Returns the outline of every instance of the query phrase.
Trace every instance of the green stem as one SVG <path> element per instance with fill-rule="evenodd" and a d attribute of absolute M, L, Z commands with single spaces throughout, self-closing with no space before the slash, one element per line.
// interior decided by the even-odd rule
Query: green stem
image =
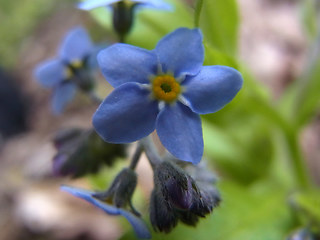
<path fill-rule="evenodd" d="M 197 0 L 195 8 L 194 17 L 194 25 L 197 29 L 199 27 L 200 17 L 201 12 L 203 4 L 203 0 Z"/>
<path fill-rule="evenodd" d="M 291 122 L 290 122 L 285 118 L 273 107 L 262 99 L 256 96 L 251 99 L 249 107 L 250 107 L 256 111 L 261 114 L 266 118 L 271 120 L 283 133 L 285 137 L 286 142 L 290 156 L 290 158 L 293 174 L 299 188 L 303 188 L 305 189 L 310 187 L 310 180 L 308 176 L 305 161 L 303 157 L 299 143 L 299 138 L 297 130 L 293 127 Z"/>
<path fill-rule="evenodd" d="M 288 130 L 285 134 L 286 139 L 290 156 L 291 164 L 293 169 L 292 170 L 295 176 L 295 178 L 297 182 L 298 187 L 302 189 L 307 189 L 311 187 L 311 183 L 307 173 L 306 165 L 300 149 L 298 134 L 292 131 L 288 132 Z"/>

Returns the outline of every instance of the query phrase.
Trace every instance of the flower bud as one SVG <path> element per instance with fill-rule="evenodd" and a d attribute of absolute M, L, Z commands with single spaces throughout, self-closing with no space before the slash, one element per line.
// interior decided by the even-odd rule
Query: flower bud
<path fill-rule="evenodd" d="M 192 193 L 191 178 L 180 168 L 174 164 L 167 161 L 164 161 L 157 167 L 154 174 L 154 178 L 155 184 L 164 195 L 165 199 L 169 201 L 171 205 L 178 209 L 188 209 L 191 207 L 193 198 Z"/>
<path fill-rule="evenodd" d="M 213 208 L 218 206 L 221 200 L 220 195 L 216 188 L 212 186 L 209 187 L 211 188 L 201 188 L 201 184 L 200 187 L 193 185 L 194 187 L 194 203 L 191 208 L 190 211 L 200 217 L 205 217 L 205 215 L 211 213 L 213 209 Z"/>
<path fill-rule="evenodd" d="M 53 160 L 53 174 L 56 176 L 66 176 L 79 177 L 89 173 L 97 172 L 101 165 L 105 164 L 110 166 L 119 157 L 125 157 L 125 145 L 105 143 L 93 130 L 73 129 L 69 129 L 59 132 L 54 138 L 53 142 L 58 151 Z"/>
<path fill-rule="evenodd" d="M 150 220 L 155 230 L 167 232 L 171 231 L 176 225 L 179 220 L 188 225 L 194 226 L 198 223 L 199 217 L 205 217 L 206 214 L 212 212 L 213 208 L 217 206 L 220 201 L 220 196 L 217 190 L 211 183 L 204 181 L 198 183 L 181 168 L 172 162 L 164 161 L 155 167 L 154 176 L 155 187 L 152 193 L 150 201 Z"/>
<path fill-rule="evenodd" d="M 95 194 L 94 197 L 95 197 L 102 201 L 110 203 L 118 208 L 123 208 L 127 206 L 128 204 L 131 209 L 136 215 L 140 215 L 133 207 L 131 203 L 131 199 L 137 184 L 137 175 L 132 169 L 126 168 L 119 173 L 113 181 L 109 189 L 105 192 Z"/>
<path fill-rule="evenodd" d="M 156 189 L 155 188 L 152 192 L 150 202 L 150 220 L 153 227 L 155 231 L 165 232 L 167 233 L 171 231 L 177 224 L 178 220 L 178 217 L 176 213 L 172 207 L 164 197 L 162 193 Z"/>
<path fill-rule="evenodd" d="M 113 25 L 114 29 L 117 33 L 122 41 L 125 35 L 129 33 L 132 27 L 134 19 L 134 9 L 137 4 L 135 3 L 128 2 L 124 1 L 120 1 L 116 3 L 115 2 L 112 6 L 113 16 Z"/>

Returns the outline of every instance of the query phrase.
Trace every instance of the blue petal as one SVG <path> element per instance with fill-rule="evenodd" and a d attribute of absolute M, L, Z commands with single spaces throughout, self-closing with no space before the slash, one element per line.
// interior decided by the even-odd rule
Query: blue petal
<path fill-rule="evenodd" d="M 120 214 L 126 218 L 132 226 L 137 236 L 142 239 L 150 239 L 151 237 L 150 231 L 149 230 L 143 221 L 143 220 L 129 212 L 122 209 L 120 209 Z"/>
<path fill-rule="evenodd" d="M 173 72 L 176 78 L 177 77 L 189 74 L 190 75 L 194 75 L 198 73 L 203 63 L 204 57 L 204 49 L 202 43 L 202 35 L 199 29 L 194 29 L 180 28 L 169 34 L 159 41 L 157 45 L 155 50 L 157 55 L 159 56 L 159 60 L 162 65 L 164 72 Z"/>
<path fill-rule="evenodd" d="M 80 198 L 85 200 L 101 209 L 107 213 L 111 215 L 117 215 L 121 214 L 121 212 L 119 208 L 116 208 L 116 207 L 105 203 L 91 196 L 96 193 L 94 192 L 78 188 L 67 186 L 61 186 L 60 189 L 73 195 Z"/>
<path fill-rule="evenodd" d="M 133 46 L 125 44 L 116 44 L 101 51 L 98 55 L 98 62 L 103 74 L 107 80 L 113 87 L 117 87 L 124 83 L 131 82 L 145 83 L 149 83 L 148 77 L 155 74 L 157 69 L 157 57 L 153 52 Z"/>
<path fill-rule="evenodd" d="M 158 111 L 157 102 L 149 100 L 149 91 L 141 87 L 141 85 L 134 83 L 126 83 L 117 88 L 104 100 L 95 113 L 93 117 L 93 125 L 98 133 L 106 142 L 117 143 L 127 143 L 135 141 L 149 135 L 155 128 L 155 123 Z"/>
<path fill-rule="evenodd" d="M 159 114 L 157 119 L 156 126 L 157 133 L 162 143 L 167 150 L 178 159 L 194 163 L 195 164 L 199 163 L 202 157 L 203 153 L 203 142 L 202 133 L 201 120 L 198 114 L 192 112 L 189 108 L 178 102 L 177 104 L 171 106 L 169 105 L 163 108 Z"/>
<path fill-rule="evenodd" d="M 52 99 L 52 107 L 53 113 L 57 115 L 62 113 L 66 105 L 74 98 L 76 91 L 76 86 L 72 83 L 68 83 L 63 83 L 56 87 L 56 88 L 54 91 Z"/>
<path fill-rule="evenodd" d="M 51 88 L 58 84 L 59 82 L 64 80 L 65 76 L 65 67 L 63 63 L 59 60 L 55 59 L 53 60 L 49 60 L 42 63 L 37 66 L 34 74 L 36 79 L 42 86 L 47 88 Z"/>
<path fill-rule="evenodd" d="M 204 114 L 216 112 L 222 108 L 233 99 L 238 92 L 242 88 L 243 80 L 241 74 L 236 70 L 232 68 L 224 66 L 204 66 L 201 70 L 197 75 L 190 78 L 186 80 L 185 85 L 185 91 L 183 95 L 187 101 L 187 105 L 195 112 L 199 114 Z"/>
<path fill-rule="evenodd" d="M 60 56 L 61 58 L 69 63 L 70 62 L 79 60 L 83 60 L 83 58 L 90 54 L 90 53 L 93 48 L 93 44 L 86 30 L 82 27 L 76 27 L 71 30 L 67 35 L 64 40 L 61 46 L 60 52 Z"/>
<path fill-rule="evenodd" d="M 131 0 L 131 2 L 134 2 L 142 4 L 140 5 L 147 8 L 152 8 L 161 10 L 172 11 L 173 9 L 173 7 L 169 4 L 161 0 Z"/>
<path fill-rule="evenodd" d="M 87 1 L 79 3 L 77 6 L 79 9 L 86 10 L 91 10 L 95 8 L 102 7 L 104 7 L 113 3 L 121 1 L 119 0 L 87 0 Z"/>

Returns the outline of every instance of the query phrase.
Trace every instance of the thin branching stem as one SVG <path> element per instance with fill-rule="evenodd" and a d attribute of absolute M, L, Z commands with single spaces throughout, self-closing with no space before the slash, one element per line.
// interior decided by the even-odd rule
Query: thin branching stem
<path fill-rule="evenodd" d="M 131 160 L 131 162 L 129 168 L 133 170 L 135 169 L 138 163 L 140 158 L 143 151 L 143 147 L 141 143 L 142 142 L 139 142 L 136 149 L 134 154 Z"/>

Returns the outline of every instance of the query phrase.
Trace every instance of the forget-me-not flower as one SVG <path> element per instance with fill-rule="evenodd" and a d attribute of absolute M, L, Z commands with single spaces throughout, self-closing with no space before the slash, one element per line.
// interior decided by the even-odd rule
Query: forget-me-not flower
<path fill-rule="evenodd" d="M 90 56 L 95 50 L 94 46 L 88 34 L 84 28 L 80 27 L 74 28 L 67 34 L 60 47 L 59 52 L 57 57 L 53 59 L 45 61 L 37 66 L 35 72 L 35 76 L 38 82 L 44 87 L 53 89 L 52 105 L 52 109 L 55 114 L 60 114 L 68 103 L 74 98 L 77 87 L 84 91 L 90 91 L 93 86 L 93 82 L 90 70 Z"/>
<path fill-rule="evenodd" d="M 102 103 L 93 116 L 93 124 L 97 132 L 105 141 L 115 143 L 126 143 L 138 140 L 148 135 L 156 129 L 162 143 L 170 153 L 179 159 L 197 164 L 203 155 L 203 141 L 200 114 L 212 113 L 218 111 L 233 99 L 242 86 L 243 80 L 241 74 L 235 69 L 224 66 L 202 66 L 204 58 L 204 49 L 202 43 L 202 35 L 199 29 L 179 28 L 159 41 L 155 49 L 151 51 L 125 44 L 116 44 L 101 51 L 98 55 L 98 63 L 106 79 L 115 89 Z"/>
<path fill-rule="evenodd" d="M 61 186 L 61 190 L 62 190 L 87 201 L 92 204 L 101 209 L 105 212 L 110 215 L 121 215 L 125 217 L 129 222 L 132 226 L 136 234 L 140 238 L 147 239 L 151 237 L 151 235 L 147 227 L 143 221 L 139 216 L 139 214 L 133 207 L 131 203 L 131 198 L 136 185 L 136 175 L 133 170 L 127 169 L 123 169 L 118 175 L 115 179 L 110 188 L 105 192 L 94 192 L 90 191 L 68 186 Z M 125 208 L 128 204 L 132 211 L 126 211 Z"/>

